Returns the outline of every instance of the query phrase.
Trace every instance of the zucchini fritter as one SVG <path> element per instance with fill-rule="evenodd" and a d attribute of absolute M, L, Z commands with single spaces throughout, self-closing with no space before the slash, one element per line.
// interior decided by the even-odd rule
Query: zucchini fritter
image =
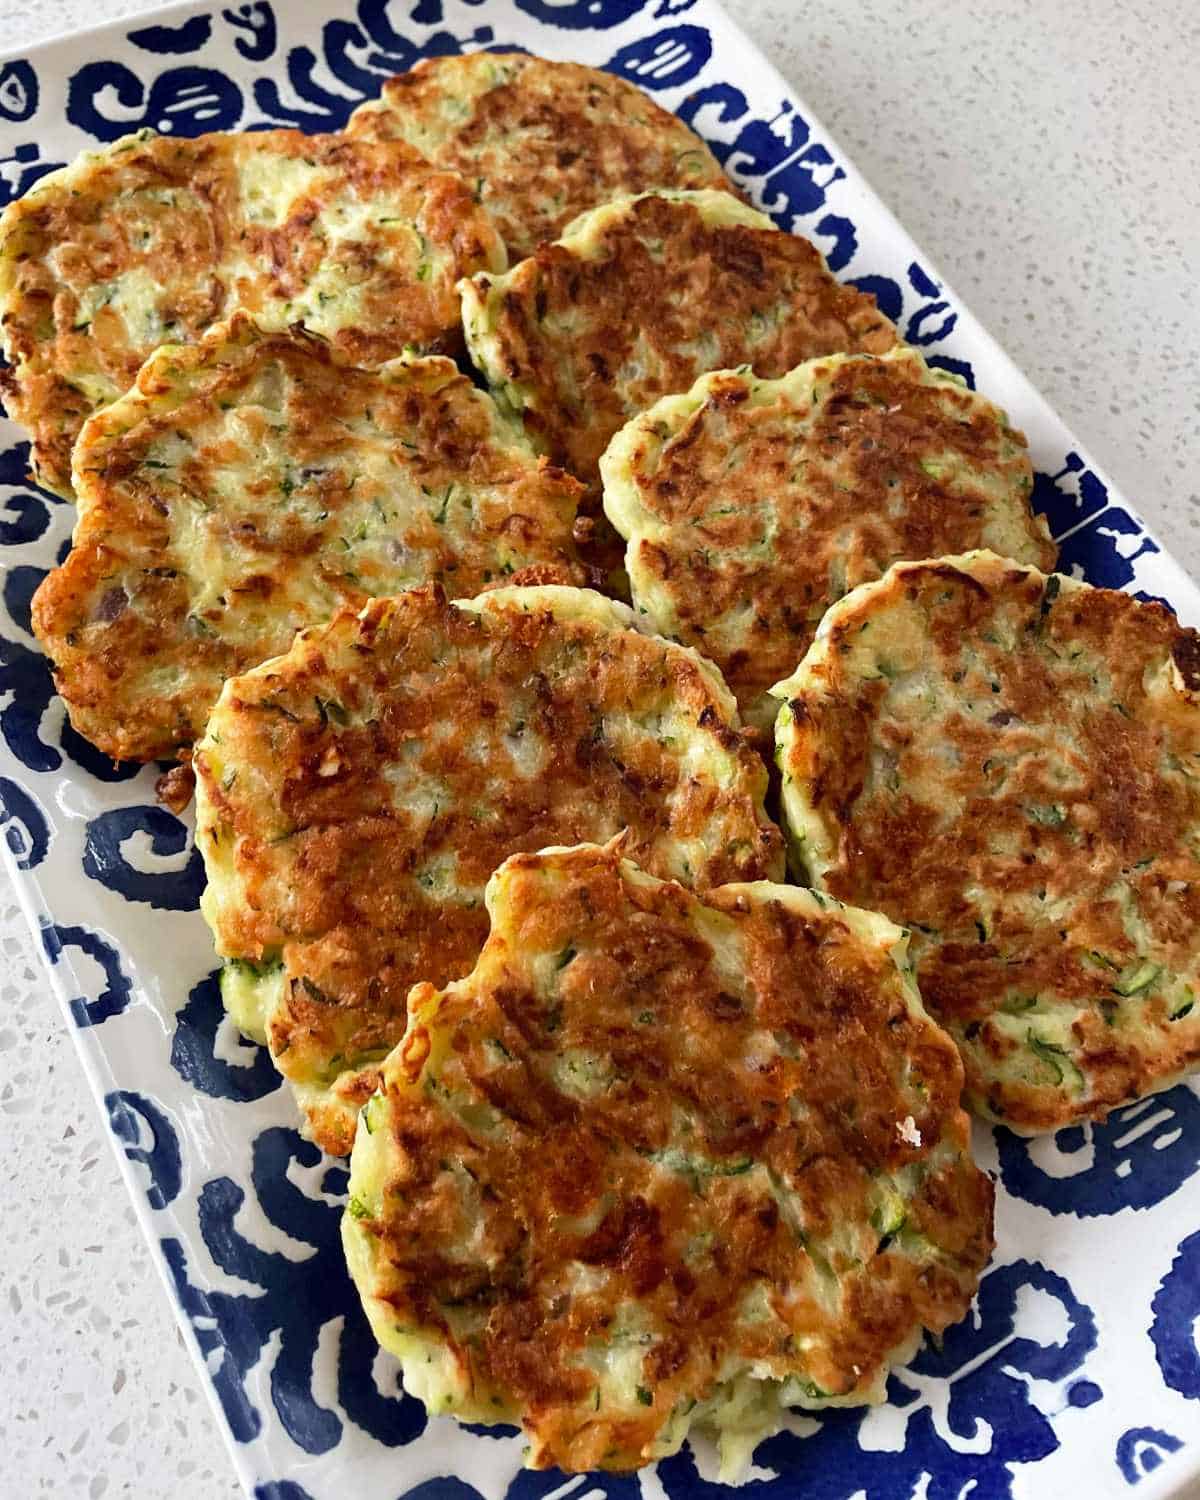
<path fill-rule="evenodd" d="M 409 72 L 385 82 L 380 100 L 362 105 L 351 118 L 348 133 L 375 139 L 403 139 L 434 165 L 461 172 L 494 219 L 513 258 L 528 256 L 543 242 L 552 241 L 580 213 L 616 197 L 657 188 L 728 188 L 727 179 L 706 145 L 687 125 L 660 107 L 632 83 L 596 68 L 517 53 L 488 52 L 425 59 Z"/>
<path fill-rule="evenodd" d="M 635 604 L 653 629 L 698 648 L 720 667 L 748 722 L 768 731 L 778 706 L 767 690 L 802 659 L 828 606 L 857 585 L 880 576 L 892 562 L 983 548 L 1048 569 L 1057 557 L 1044 520 L 1029 511 L 1033 477 L 1024 437 L 1010 427 L 1004 413 L 907 347 L 881 355 L 836 355 L 806 363 L 778 380 L 762 380 L 743 370 L 705 376 L 686 394 L 665 398 L 627 424 L 613 439 L 601 462 L 606 514 L 629 544 L 625 557 Z"/>
<path fill-rule="evenodd" d="M 272 329 L 300 322 L 358 364 L 382 363 L 407 347 L 454 354 L 462 347 L 457 279 L 478 269 L 503 270 L 507 258 L 497 232 L 461 177 L 432 169 L 403 144 L 277 130 L 180 138 L 141 133 L 80 157 L 73 165 L 46 176 L 0 216 L 0 334 L 11 369 L 4 380 L 8 413 L 30 430 L 39 482 L 70 497 L 71 449 L 85 418 L 129 389 L 145 359 L 162 343 L 192 343 L 209 327 L 241 308 Z"/>
<path fill-rule="evenodd" d="M 193 346 L 164 346 L 142 367 L 134 390 L 87 421 L 75 451 L 75 485 L 81 507 L 73 550 L 34 596 L 34 628 L 55 665 L 56 681 L 78 731 L 114 758 L 159 759 L 188 756 L 226 679 L 288 649 L 297 630 L 329 619 L 339 607 L 432 581 L 468 596 L 526 569 L 558 565 L 569 581 L 578 483 L 533 455 L 521 431 L 445 357 L 402 357 L 370 371 L 353 367 L 328 343 L 302 331 L 266 334 L 241 313 Z"/>
<path fill-rule="evenodd" d="M 595 481 L 600 456 L 616 429 L 661 396 L 688 389 L 703 372 L 746 364 L 762 377 L 778 377 L 804 359 L 834 352 L 882 352 L 895 343 L 895 330 L 868 295 L 834 281 L 811 242 L 777 230 L 769 219 L 728 193 L 709 190 L 626 197 L 577 218 L 557 243 L 544 246 L 503 276 L 481 273 L 463 284 L 463 316 L 469 350 L 500 398 L 519 415 L 543 450 L 586 482 Z"/>
<path fill-rule="evenodd" d="M 913 948 L 925 1004 L 956 1039 L 965 1060 L 968 1102 L 981 1114 L 1027 1135 L 1105 1116 L 1115 1107 L 1170 1085 L 1200 1064 L 1200 794 L 1194 768 L 1200 760 L 1200 638 L 1159 605 L 979 553 L 900 565 L 833 606 L 797 674 L 776 687 L 783 806 L 799 873 L 840 899 L 872 906 L 913 928 Z"/>
<path fill-rule="evenodd" d="M 715 1432 L 729 1478 L 791 1407 L 845 1406 L 882 1400 L 889 1364 L 911 1357 L 924 1327 L 937 1334 L 964 1315 L 991 1249 L 992 1185 L 970 1160 L 960 1061 L 950 1038 L 925 1015 L 906 955 L 906 935 L 884 918 L 769 882 L 726 886 L 699 898 L 646 876 L 609 846 L 522 853 L 503 864 L 487 888 L 491 933 L 472 974 L 440 991 L 427 983 L 412 991 L 408 1033 L 383 1066 L 381 1090 L 365 1105 L 355 1142 L 343 1235 L 350 1267 L 379 1341 L 403 1362 L 405 1387 L 433 1411 L 476 1422 L 521 1421 L 534 1467 L 633 1469 L 676 1450 L 692 1426 Z"/>
<path fill-rule="evenodd" d="M 640 632 L 631 610 L 588 591 L 561 587 L 501 589 L 454 604 L 432 586 L 371 604 L 300 636 L 288 654 L 226 684 L 197 750 L 197 838 L 210 880 L 202 905 L 222 955 L 233 960 L 224 985 L 226 1004 L 243 1030 L 269 1044 L 274 1060 L 295 1087 L 316 1140 L 335 1153 L 349 1151 L 357 1110 L 376 1085 L 377 1065 L 404 1032 L 407 990 L 421 979 L 441 984 L 468 973 L 488 932 L 482 897 L 487 878 L 510 853 L 561 842 L 608 838 L 628 827 L 633 851 L 652 871 L 703 886 L 782 872 L 782 838 L 763 812 L 766 770 L 738 733 L 735 704 L 714 669 L 693 652 Z"/>

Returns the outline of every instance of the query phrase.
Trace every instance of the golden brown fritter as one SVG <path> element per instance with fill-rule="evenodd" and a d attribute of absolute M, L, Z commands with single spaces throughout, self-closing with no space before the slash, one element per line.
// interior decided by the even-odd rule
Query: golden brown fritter
<path fill-rule="evenodd" d="M 579 217 L 556 244 L 545 245 L 503 277 L 481 274 L 462 283 L 464 323 L 469 350 L 500 403 L 519 415 L 537 448 L 588 484 L 579 531 L 583 559 L 612 591 L 625 592 L 619 539 L 601 510 L 598 462 L 611 437 L 625 422 L 664 395 L 685 390 L 704 372 L 745 364 L 762 376 L 778 376 L 803 359 L 836 351 L 883 351 L 895 343 L 895 330 L 868 295 L 835 282 L 815 247 L 802 238 L 777 231 L 769 219 L 726 192 L 707 190 L 625 198 Z"/>
<path fill-rule="evenodd" d="M 35 630 L 55 665 L 56 682 L 78 731 L 114 758 L 161 759 L 189 755 L 225 680 L 288 649 L 297 630 L 326 620 L 340 607 L 431 581 L 468 596 L 528 569 L 550 565 L 570 583 L 578 482 L 534 456 L 519 430 L 445 357 L 404 357 L 370 372 L 350 365 L 327 343 L 300 331 L 266 335 L 242 314 L 192 346 L 164 346 L 144 366 L 133 391 L 86 422 L 75 452 L 75 484 L 81 508 L 73 550 L 40 586 L 32 606 Z"/>
<path fill-rule="evenodd" d="M 969 1101 L 981 1114 L 1028 1134 L 1094 1119 L 1200 1066 L 1200 801 L 1194 769 L 1200 757 L 1200 639 L 1162 607 L 980 553 L 901 565 L 833 607 L 796 676 L 776 687 L 783 806 L 800 871 L 824 890 L 910 924 L 923 997 L 963 1050 Z"/>
<path fill-rule="evenodd" d="M 631 832 L 631 846 L 651 870 L 705 886 L 782 872 L 781 837 L 763 812 L 766 771 L 737 731 L 734 703 L 712 667 L 686 649 L 641 633 L 630 610 L 585 590 L 552 587 L 503 589 L 452 605 L 433 587 L 374 602 L 301 636 L 287 655 L 227 683 L 197 750 L 197 839 L 209 874 L 204 906 L 220 954 L 243 962 L 228 971 L 225 1000 L 242 1029 L 268 1040 L 274 1060 L 296 1088 L 316 1138 L 331 1151 L 349 1151 L 357 1109 L 375 1086 L 375 1067 L 404 1031 L 407 989 L 420 979 L 442 984 L 469 971 L 488 930 L 481 897 L 488 877 L 511 852 Z"/>
<path fill-rule="evenodd" d="M 962 552 L 979 546 L 1042 568 L 1052 568 L 1057 554 L 1044 520 L 1031 514 L 1032 469 L 1023 435 L 1010 427 L 1004 413 L 908 348 L 881 355 L 836 355 L 804 364 L 777 381 L 761 380 L 748 372 L 726 371 L 704 377 L 686 394 L 665 398 L 625 426 L 601 459 L 606 514 L 629 544 L 625 557 L 635 605 L 653 629 L 696 647 L 721 669 L 748 724 L 769 731 L 778 706 L 767 689 L 796 668 L 828 606 L 859 584 L 879 577 L 893 561 Z"/>
<path fill-rule="evenodd" d="M 630 82 L 599 69 L 512 52 L 488 52 L 424 59 L 410 72 L 385 82 L 380 99 L 359 107 L 347 128 L 351 135 L 404 140 L 434 165 L 462 173 L 495 221 L 514 260 L 533 253 L 541 243 L 555 240 L 575 216 L 619 196 L 659 188 L 729 188 L 720 166 L 698 135 Z"/>
<path fill-rule="evenodd" d="M 707 191 L 625 198 L 579 218 L 558 243 L 545 246 L 501 277 L 483 273 L 462 285 L 467 346 L 499 398 L 520 415 L 539 448 L 586 483 L 596 484 L 600 457 L 615 431 L 663 395 L 685 391 L 704 373 L 746 364 L 762 377 L 777 377 L 806 359 L 835 352 L 883 352 L 895 343 L 895 330 L 868 295 L 836 282 L 810 241 L 776 230 L 770 220 L 727 193 Z"/>
<path fill-rule="evenodd" d="M 358 1128 L 343 1232 L 349 1264 L 380 1342 L 402 1360 L 406 1390 L 465 1421 L 522 1421 L 533 1467 L 633 1469 L 677 1449 L 691 1425 L 716 1431 L 731 1475 L 789 1408 L 881 1401 L 889 1363 L 909 1357 L 924 1327 L 937 1333 L 964 1315 L 991 1248 L 992 1184 L 971 1162 L 960 1062 L 950 1038 L 924 1014 L 905 954 L 906 937 L 887 920 L 783 885 L 730 885 L 699 898 L 645 876 L 610 846 L 520 854 L 502 866 L 487 889 L 492 931 L 472 975 L 440 991 L 426 983 L 412 992 L 408 1033 L 388 1060 Z"/>
<path fill-rule="evenodd" d="M 0 334 L 11 369 L 5 380 L 8 412 L 30 430 L 39 481 L 69 497 L 72 445 L 86 417 L 129 390 L 144 360 L 161 344 L 193 342 L 210 326 L 241 308 L 274 329 L 300 321 L 357 364 L 380 363 L 408 347 L 453 354 L 462 346 L 457 279 L 476 270 L 502 270 L 507 259 L 495 228 L 457 174 L 434 171 L 401 142 L 375 142 L 281 130 L 180 138 L 143 134 L 126 138 L 42 179 L 0 217 Z"/>

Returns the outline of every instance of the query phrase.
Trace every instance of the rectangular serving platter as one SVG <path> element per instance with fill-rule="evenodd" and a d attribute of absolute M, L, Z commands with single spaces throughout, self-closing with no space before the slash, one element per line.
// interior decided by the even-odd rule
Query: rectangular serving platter
<path fill-rule="evenodd" d="M 700 1443 L 637 1477 L 523 1472 L 521 1437 L 511 1430 L 463 1430 L 403 1395 L 394 1362 L 376 1351 L 342 1265 L 337 1229 L 346 1171 L 298 1136 L 294 1111 L 265 1053 L 241 1040 L 221 1014 L 211 942 L 196 907 L 204 875 L 190 825 L 154 803 L 155 769 L 111 765 L 70 730 L 28 623 L 31 594 L 68 544 L 72 510 L 28 482 L 28 448 L 16 426 L 0 422 L 0 844 L 111 1134 L 132 1196 L 248 1492 L 260 1500 L 477 1500 L 717 1500 L 713 1455 Z M 873 292 L 908 341 L 1003 405 L 1028 436 L 1038 474 L 1034 498 L 1061 544 L 1063 571 L 1168 602 L 1187 623 L 1200 623 L 1200 592 L 922 255 L 810 112 L 712 0 L 377 0 L 316 5 L 255 2 L 227 7 L 182 4 L 0 60 L 0 206 L 82 150 L 146 126 L 183 134 L 288 124 L 310 131 L 338 129 L 356 104 L 426 55 L 507 45 L 611 68 L 685 116 L 710 143 L 734 181 L 781 226 L 813 238 L 837 274 Z M 892 1379 L 885 1407 L 796 1419 L 760 1448 L 746 1484 L 756 1500 L 1012 1500 L 1016 1497 L 1182 1497 L 1200 1475 L 1200 1093 L 1184 1085 L 1089 1127 L 1031 1143 L 976 1127 L 976 1154 L 997 1179 L 998 1248 L 970 1319 Z"/>

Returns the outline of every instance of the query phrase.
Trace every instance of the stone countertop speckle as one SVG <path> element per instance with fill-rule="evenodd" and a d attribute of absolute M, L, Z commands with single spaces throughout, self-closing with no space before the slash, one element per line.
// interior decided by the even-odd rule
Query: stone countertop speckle
<path fill-rule="evenodd" d="M 1200 576 L 1200 401 L 1195 375 L 1200 326 L 1193 289 L 1200 283 L 1200 180 L 1193 151 L 1200 134 L 1200 9 L 1190 0 L 1089 0 L 1088 5 L 1042 5 L 1033 0 L 847 0 L 836 7 L 800 7 L 791 0 L 728 0 L 727 7 L 807 101 L 929 256 L 1189 569 Z M 0 1429 L 6 1450 L 0 1485 L 2 1500 L 130 1495 L 148 1500 L 237 1500 L 240 1489 L 142 1240 L 74 1050 L 4 875 L 0 875 L 0 1240 L 6 1249 L 0 1275 Z M 152 8 L 139 0 L 47 0 L 17 5 L 0 2 L 0 50 L 25 48 L 41 37 Z"/>

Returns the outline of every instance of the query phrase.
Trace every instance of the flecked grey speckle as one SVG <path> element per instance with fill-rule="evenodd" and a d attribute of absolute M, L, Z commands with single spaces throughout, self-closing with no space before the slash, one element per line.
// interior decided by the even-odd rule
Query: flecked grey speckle
<path fill-rule="evenodd" d="M 4 1113 L 0 1139 L 0 1242 L 5 1248 L 0 1267 L 0 1430 L 6 1455 L 0 1478 L 2 1500 L 32 1500 L 38 1496 L 124 1496 L 148 1500 L 235 1500 L 242 1494 L 142 1238 L 67 1031 L 6 877 L 0 872 L 0 1107 Z"/>
<path fill-rule="evenodd" d="M 1200 8 L 1189 0 L 1091 0 L 1086 4 L 1045 4 L 1038 0 L 979 0 L 948 6 L 937 0 L 856 0 L 830 7 L 798 7 L 789 0 L 726 0 L 726 8 L 795 87 L 965 302 L 1003 345 L 1184 566 L 1200 577 L 1200 389 L 1196 377 L 1200 327 L 1200 181 L 1194 149 L 1200 126 Z"/>
<path fill-rule="evenodd" d="M 801 6 L 790 0 L 726 0 L 727 8 L 793 83 L 937 265 L 1194 574 L 1200 574 L 1200 398 L 1195 373 L 1200 321 L 1193 289 L 1200 283 L 1200 181 L 1193 150 L 1200 133 L 1200 9 L 1190 0 L 1090 0 L 1087 5 L 1045 5 L 1036 0 L 847 0 L 834 7 Z M 235 1500 L 239 1489 L 138 1230 L 70 1041 L 4 877 L 0 875 L 0 1245 L 0 1427 L 5 1449 L 0 1498 L 26 1500 L 39 1495 L 136 1496 L 140 1500 Z M 150 8 L 137 0 L 48 0 L 9 6 L 0 1 L 0 49 L 22 49 L 41 37 Z"/>

